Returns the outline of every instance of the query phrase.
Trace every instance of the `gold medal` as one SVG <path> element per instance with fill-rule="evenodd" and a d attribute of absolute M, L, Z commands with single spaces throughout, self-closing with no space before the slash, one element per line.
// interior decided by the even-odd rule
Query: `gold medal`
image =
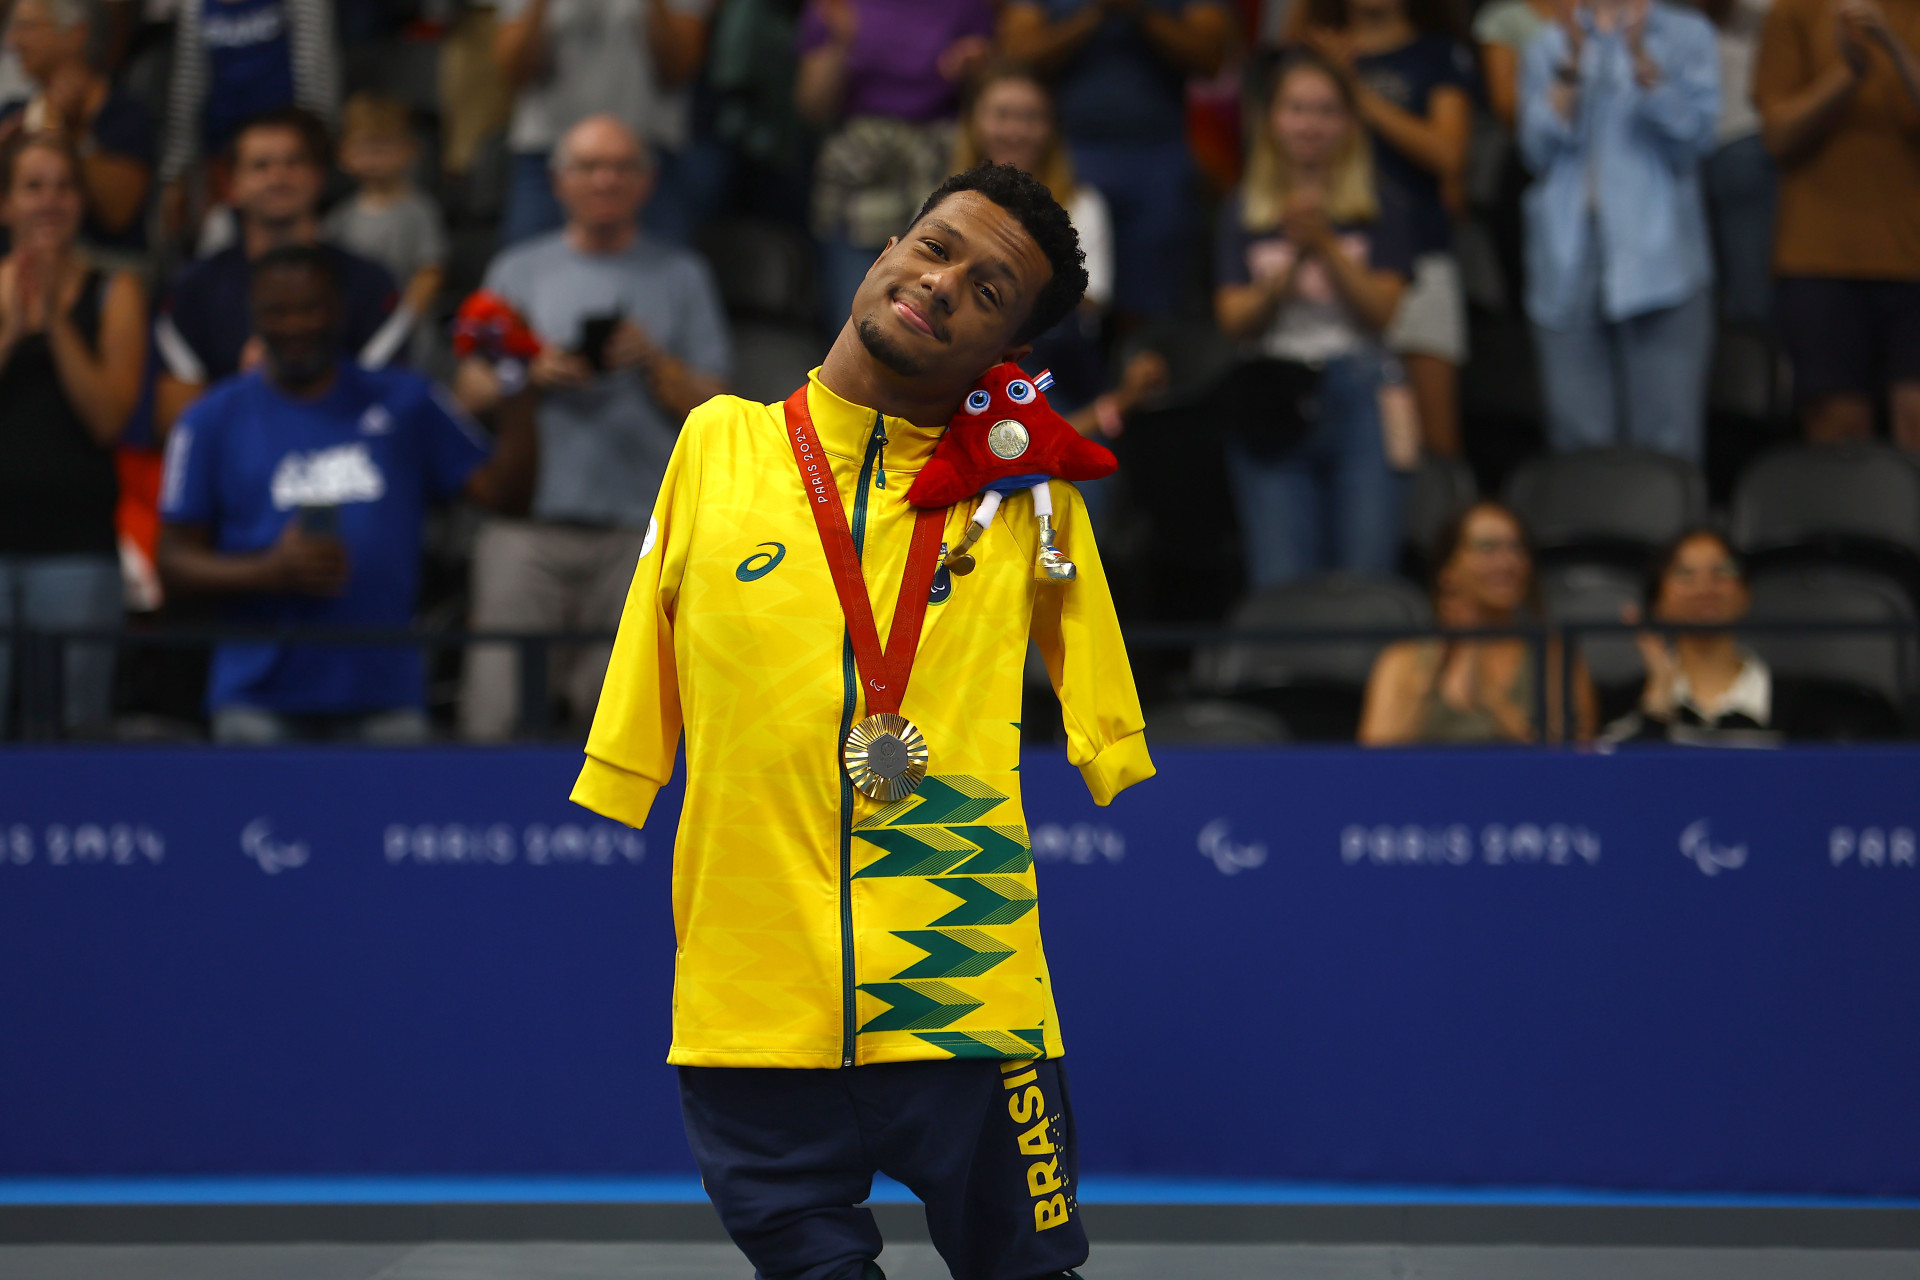
<path fill-rule="evenodd" d="M 868 716 L 849 730 L 843 748 L 843 764 L 854 787 L 872 799 L 891 802 L 910 796 L 927 776 L 929 750 L 923 735 L 910 721 L 895 713 L 881 713 Z"/>

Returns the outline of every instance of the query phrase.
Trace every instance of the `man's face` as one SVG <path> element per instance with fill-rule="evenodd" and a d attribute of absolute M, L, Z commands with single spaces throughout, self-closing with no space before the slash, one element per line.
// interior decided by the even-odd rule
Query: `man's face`
<path fill-rule="evenodd" d="M 232 203 L 247 217 L 266 224 L 285 224 L 315 211 L 325 177 L 309 155 L 299 131 L 282 127 L 259 127 L 244 131 L 236 142 L 231 191 Z"/>
<path fill-rule="evenodd" d="M 336 357 L 340 326 L 340 304 L 334 287 L 322 274 L 304 267 L 283 266 L 256 273 L 251 290 L 254 327 L 267 349 L 269 367 L 276 382 L 295 391 L 315 384 L 331 369 Z"/>
<path fill-rule="evenodd" d="M 963 191 L 949 196 L 882 252 L 856 293 L 851 316 L 862 344 L 882 364 L 900 376 L 926 380 L 929 386 L 951 387 L 956 395 L 987 369 L 1020 353 L 1014 338 L 1051 276 L 1051 268 L 1036 242 L 1014 216 L 977 192 Z"/>
<path fill-rule="evenodd" d="M 653 178 L 647 159 L 631 135 L 618 128 L 598 122 L 590 122 L 570 135 L 554 176 L 556 196 L 572 222 L 594 231 L 631 227 L 652 190 Z"/>
<path fill-rule="evenodd" d="M 38 0 L 18 0 L 7 24 L 6 43 L 19 53 L 22 69 L 37 83 L 44 86 L 58 67 L 81 56 L 88 37 L 88 27 L 84 24 L 62 29 L 56 22 L 45 4 Z"/>

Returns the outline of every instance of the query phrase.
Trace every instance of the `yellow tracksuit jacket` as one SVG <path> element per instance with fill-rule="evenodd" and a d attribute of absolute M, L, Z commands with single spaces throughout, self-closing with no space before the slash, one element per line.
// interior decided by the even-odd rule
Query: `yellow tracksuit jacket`
<path fill-rule="evenodd" d="M 1033 581 L 1038 533 L 1030 502 L 1011 498 L 974 553 L 978 568 L 965 578 L 937 574 L 902 713 L 922 729 L 930 748 L 929 776 L 912 797 L 887 805 L 853 790 L 839 762 L 846 727 L 867 714 L 841 609 L 786 434 L 783 407 L 720 396 L 689 415 L 668 468 L 629 596 L 573 799 L 602 815 L 640 827 L 686 733 L 687 788 L 674 851 L 673 906 L 677 943 L 672 1064 L 816 1068 L 923 1059 L 1059 1056 L 1063 1049 L 1039 929 L 1036 884 L 1019 787 L 1021 695 L 1029 636 L 1038 646 L 1063 705 L 1070 755 L 1099 804 L 1153 773 L 1127 657 L 1083 503 L 1069 483 L 1053 481 L 1059 547 L 1079 566 L 1079 580 L 1059 587 Z M 940 435 L 848 402 L 823 387 L 814 373 L 808 408 L 848 514 L 883 644 L 891 623 L 915 518 L 904 494 Z M 970 510 L 966 503 L 948 512 L 945 538 L 957 542 Z"/>

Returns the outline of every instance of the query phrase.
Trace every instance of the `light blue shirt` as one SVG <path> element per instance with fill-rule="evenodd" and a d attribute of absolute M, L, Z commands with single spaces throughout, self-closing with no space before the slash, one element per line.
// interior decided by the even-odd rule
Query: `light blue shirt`
<path fill-rule="evenodd" d="M 1591 254 L 1599 257 L 1603 318 L 1614 322 L 1679 304 L 1712 283 L 1712 262 L 1698 170 L 1700 160 L 1713 149 L 1720 103 L 1718 55 L 1712 26 L 1694 12 L 1655 2 L 1647 18 L 1643 47 L 1661 72 L 1653 88 L 1641 88 L 1635 80 L 1631 55 L 1621 34 L 1599 34 L 1587 9 L 1578 12 L 1584 31 L 1578 95 L 1572 120 L 1563 119 L 1549 100 L 1555 71 L 1568 58 L 1568 35 L 1559 25 L 1547 27 L 1528 47 L 1523 61 L 1518 133 L 1523 158 L 1537 177 L 1525 196 L 1528 313 L 1540 325 L 1561 330 L 1579 320 L 1578 279 Z"/>

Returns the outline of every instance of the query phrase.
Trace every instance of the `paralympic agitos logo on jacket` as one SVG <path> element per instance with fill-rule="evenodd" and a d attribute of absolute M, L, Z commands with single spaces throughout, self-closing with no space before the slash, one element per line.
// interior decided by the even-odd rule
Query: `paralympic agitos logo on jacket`
<path fill-rule="evenodd" d="M 778 542 L 764 542 L 735 568 L 735 577 L 742 582 L 754 582 L 768 575 L 782 563 L 786 554 L 786 547 Z M 944 563 L 947 547 L 943 541 L 941 548 L 942 564 L 935 573 L 929 595 L 929 603 L 933 605 L 944 603 L 951 595 L 951 577 Z"/>

